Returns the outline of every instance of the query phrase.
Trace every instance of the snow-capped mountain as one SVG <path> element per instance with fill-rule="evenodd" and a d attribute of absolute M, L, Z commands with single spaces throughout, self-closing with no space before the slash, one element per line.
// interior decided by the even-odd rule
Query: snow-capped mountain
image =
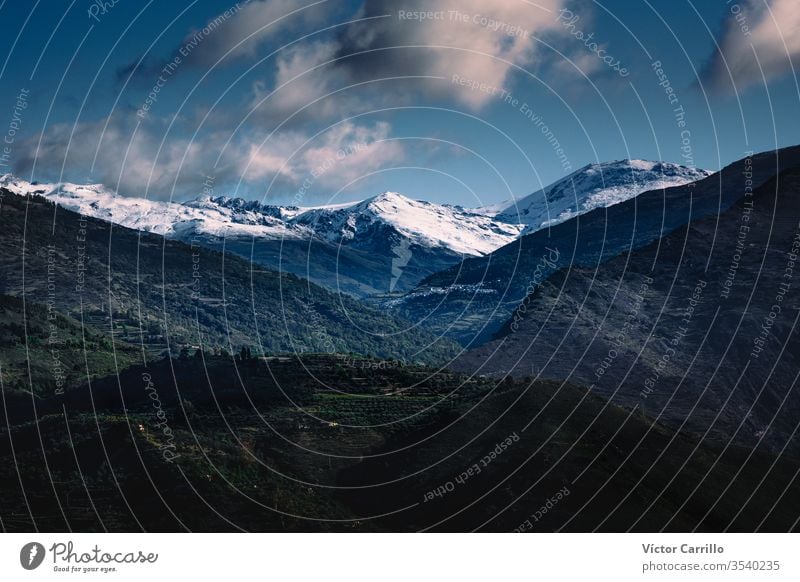
<path fill-rule="evenodd" d="M 632 198 L 645 191 L 675 186 L 705 178 L 710 172 L 669 163 L 638 160 L 623 160 L 587 166 L 543 189 L 511 203 L 476 209 L 412 200 L 397 193 L 387 192 L 360 202 L 309 208 L 277 206 L 236 198 L 204 196 L 184 203 L 157 201 L 139 198 L 117 196 L 113 191 L 99 184 L 82 185 L 69 183 L 51 184 L 31 183 L 6 174 L 0 178 L 0 185 L 18 194 L 38 193 L 66 208 L 131 228 L 181 239 L 194 235 L 226 237 L 254 237 L 260 239 L 306 239 L 314 237 L 336 244 L 354 244 L 363 246 L 377 225 L 388 226 L 412 244 L 428 248 L 441 248 L 460 255 L 479 256 L 487 254 L 512 241 L 518 236 L 560 223 L 598 207 L 608 207 Z"/>
<path fill-rule="evenodd" d="M 271 237 L 291 236 L 298 233 L 286 232 L 285 219 L 291 214 L 291 209 L 262 206 L 256 202 L 228 203 L 229 199 L 204 197 L 185 203 L 165 202 L 139 198 L 118 196 L 114 191 L 100 184 L 79 185 L 70 183 L 44 184 L 35 182 L 31 183 L 5 174 L 0 180 L 0 186 L 20 195 L 38 194 L 65 208 L 92 217 L 130 228 L 162 235 L 171 238 L 181 239 L 191 234 L 215 236 L 248 236 Z"/>
<path fill-rule="evenodd" d="M 512 203 L 496 214 L 495 218 L 512 223 L 521 223 L 525 225 L 524 234 L 529 234 L 546 227 L 555 225 L 600 207 L 609 207 L 633 198 L 646 191 L 668 188 L 696 181 L 709 176 L 711 172 L 670 163 L 639 160 L 622 160 L 586 166 L 545 188 Z"/>
<path fill-rule="evenodd" d="M 292 220 L 294 224 L 306 226 L 325 239 L 335 243 L 357 242 L 360 236 L 367 232 L 376 224 L 388 225 L 413 244 L 428 247 L 443 247 L 459 254 L 477 256 L 486 254 L 514 240 L 520 234 L 521 226 L 471 212 L 460 207 L 413 200 L 393 192 L 387 192 L 348 207 L 335 209 L 325 208 L 306 211 Z"/>
<path fill-rule="evenodd" d="M 386 192 L 359 202 L 317 207 L 276 206 L 237 198 L 205 196 L 183 203 L 118 196 L 114 191 L 99 184 L 84 185 L 69 183 L 44 184 L 27 182 L 8 174 L 0 177 L 0 186 L 21 195 L 38 194 L 65 208 L 116 224 L 178 240 L 234 251 L 271 268 L 291 272 L 331 288 L 361 295 L 409 290 L 427 276 L 460 262 L 464 257 L 483 257 L 525 235 L 596 208 L 614 205 L 649 190 L 679 185 L 706 177 L 708 172 L 666 163 L 627 160 L 587 166 L 548 187 L 515 202 L 476 209 L 410 199 L 395 192 Z"/>
<path fill-rule="evenodd" d="M 18 194 L 38 194 L 46 197 L 62 207 L 127 227 L 183 240 L 195 235 L 226 237 L 255 237 L 261 239 L 306 239 L 314 237 L 336 244 L 366 243 L 364 239 L 376 225 L 389 226 L 413 244 L 429 248 L 442 248 L 460 255 L 477 256 L 489 253 L 515 239 L 523 227 L 469 212 L 459 207 L 412 200 L 397 193 L 387 192 L 361 202 L 339 205 L 306 208 L 274 206 L 236 198 L 204 196 L 184 203 L 166 202 L 119 196 L 101 184 L 79 185 L 70 183 L 50 184 L 30 183 L 5 174 L 0 180 L 0 185 Z"/>

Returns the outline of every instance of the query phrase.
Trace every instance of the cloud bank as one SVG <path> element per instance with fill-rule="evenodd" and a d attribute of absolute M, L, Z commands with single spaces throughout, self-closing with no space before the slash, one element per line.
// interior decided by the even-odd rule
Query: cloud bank
<path fill-rule="evenodd" d="M 563 4 L 562 0 L 544 0 L 534 3 L 504 0 L 410 0 L 399 4 L 391 0 L 368 0 L 362 10 L 362 17 L 370 19 L 351 25 L 340 35 L 338 56 L 344 60 L 339 68 L 346 68 L 356 80 L 395 76 L 426 76 L 439 78 L 424 84 L 429 94 L 453 99 L 473 109 L 479 109 L 492 99 L 486 93 L 466 91 L 448 81 L 455 75 L 471 78 L 483 83 L 502 88 L 509 83 L 509 77 L 513 67 L 534 67 L 538 50 L 536 36 L 557 27 L 556 17 Z"/>
<path fill-rule="evenodd" d="M 728 9 L 718 52 L 713 56 L 701 77 L 715 89 L 728 92 L 743 91 L 755 85 L 762 85 L 792 72 L 793 64 L 800 63 L 800 4 L 795 0 L 747 0 L 740 3 L 726 3 Z"/>
<path fill-rule="evenodd" d="M 283 132 L 266 141 L 248 133 L 231 137 L 223 132 L 215 132 L 193 141 L 177 136 L 163 137 L 157 124 L 135 126 L 120 116 L 106 124 L 105 120 L 91 123 L 53 125 L 46 133 L 19 143 L 21 155 L 16 171 L 22 176 L 31 176 L 35 179 L 83 182 L 100 182 L 126 196 L 147 196 L 154 199 L 191 198 L 201 194 L 206 176 L 212 175 L 221 187 L 230 189 L 242 183 L 244 192 L 225 192 L 229 194 L 245 195 L 257 192 L 263 195 L 271 183 L 270 195 L 289 200 L 303 184 L 313 183 L 314 190 L 303 194 L 311 203 L 315 192 L 324 195 L 366 174 L 402 160 L 406 156 L 401 142 L 390 140 L 391 127 L 388 123 L 358 124 L 349 121 L 335 124 L 310 141 L 307 133 L 299 131 Z"/>
<path fill-rule="evenodd" d="M 356 14 L 349 14 L 329 34 L 315 35 L 286 47 L 248 79 L 247 89 L 239 93 L 241 107 L 223 107 L 180 119 L 171 126 L 153 113 L 137 127 L 131 112 L 120 110 L 107 120 L 50 126 L 43 134 L 25 142 L 17 172 L 28 175 L 33 169 L 45 179 L 100 181 L 126 195 L 185 198 L 200 191 L 207 175 L 214 175 L 218 184 L 243 184 L 251 191 L 261 191 L 274 181 L 276 190 L 289 194 L 313 177 L 314 188 L 338 188 L 363 175 L 407 159 L 402 141 L 391 141 L 392 127 L 388 122 L 341 121 L 379 108 L 440 99 L 451 105 L 479 111 L 494 98 L 488 92 L 472 91 L 451 80 L 456 76 L 508 90 L 516 67 L 536 68 L 542 55 L 536 36 L 561 29 L 557 19 L 564 0 L 539 0 L 535 3 L 519 0 L 408 0 L 400 4 L 390 0 L 367 0 Z M 337 7 L 327 3 L 304 11 L 294 0 L 254 0 L 240 3 L 188 34 L 172 54 L 181 54 L 181 67 L 169 75 L 260 58 L 276 47 L 311 30 Z M 171 80 L 158 99 L 178 87 Z M 128 65 L 119 73 L 131 76 L 137 66 Z M 402 78 L 389 84 L 373 81 L 388 77 Z M 203 126 L 195 142 L 189 139 L 201 122 Z M 232 137 L 228 129 L 244 122 Z M 146 69 L 159 66 L 153 58 Z M 407 76 L 423 77 L 415 80 L 401 80 Z"/>

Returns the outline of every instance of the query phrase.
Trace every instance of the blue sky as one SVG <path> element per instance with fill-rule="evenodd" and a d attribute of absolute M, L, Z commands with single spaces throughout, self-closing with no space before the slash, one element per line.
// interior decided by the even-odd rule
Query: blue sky
<path fill-rule="evenodd" d="M 182 200 L 198 196 L 212 175 L 216 194 L 306 205 L 361 199 L 388 189 L 432 201 L 477 206 L 525 195 L 589 163 L 625 158 L 660 159 L 714 170 L 751 152 L 797 144 L 799 91 L 793 67 L 800 52 L 800 9 L 793 0 L 696 2 L 656 0 L 588 2 L 537 1 L 417 0 L 218 2 L 101 2 L 48 0 L 39 2 L 2 2 L 0 133 L 13 129 L 5 170 L 39 181 L 101 182 L 125 195 Z"/>

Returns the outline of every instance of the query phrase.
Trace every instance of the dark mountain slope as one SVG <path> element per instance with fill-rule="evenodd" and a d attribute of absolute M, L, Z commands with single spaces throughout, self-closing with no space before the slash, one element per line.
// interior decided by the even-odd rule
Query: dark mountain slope
<path fill-rule="evenodd" d="M 427 276 L 459 262 L 463 256 L 443 248 L 429 248 L 414 244 L 406 244 L 408 255 L 400 261 L 393 248 L 403 248 L 403 239 L 391 228 L 378 226 L 375 230 L 385 230 L 385 237 L 377 234 L 370 239 L 374 242 L 373 248 L 360 248 L 355 245 L 338 244 L 317 238 L 305 241 L 287 239 L 282 241 L 235 237 L 222 238 L 206 236 L 199 237 L 197 241 L 210 248 L 235 253 L 247 259 L 273 270 L 292 273 L 333 291 L 361 297 L 384 293 L 389 289 L 396 292 L 408 291 Z M 401 264 L 403 269 L 392 268 L 396 264 Z"/>
<path fill-rule="evenodd" d="M 560 271 L 528 298 L 496 340 L 470 352 L 456 362 L 455 368 L 485 374 L 554 377 L 582 383 L 619 404 L 639 408 L 673 427 L 684 426 L 692 431 L 725 442 L 732 440 L 800 454 L 794 434 L 800 420 L 800 395 L 797 384 L 800 356 L 797 328 L 800 305 L 800 169 L 784 172 L 718 216 L 697 220 L 645 248 L 618 257 L 596 270 L 577 267 Z"/>
<path fill-rule="evenodd" d="M 625 202 L 606 208 L 597 209 L 548 229 L 523 237 L 485 257 L 465 260 L 462 264 L 431 276 L 406 296 L 390 303 L 397 313 L 438 332 L 445 332 L 463 343 L 475 346 L 490 340 L 508 318 L 521 300 L 555 271 L 566 266 L 595 267 L 623 252 L 640 248 L 694 219 L 717 215 L 743 196 L 745 187 L 743 172 L 749 172 L 753 186 L 757 187 L 775 176 L 779 171 L 800 165 L 800 146 L 761 154 L 738 161 L 706 179 L 683 186 L 647 192 Z"/>
<path fill-rule="evenodd" d="M 217 346 L 236 350 L 244 343 L 264 352 L 350 352 L 429 361 L 444 359 L 452 348 L 447 341 L 435 342 L 434 338 L 347 297 L 339 296 L 290 274 L 281 274 L 256 267 L 237 257 L 143 233 L 85 217 L 55 206 L 38 197 L 24 198 L 5 192 L 0 209 L 0 273 L 4 294 L 24 297 L 29 302 L 51 305 L 56 311 L 73 316 L 119 338 L 166 347 L 169 341 L 175 354 L 185 345 Z"/>
<path fill-rule="evenodd" d="M 142 351 L 137 346 L 120 341 L 112 342 L 110 338 L 87 324 L 48 310 L 47 306 L 28 302 L 24 305 L 20 298 L 0 295 L 0 364 L 3 384 L 7 391 L 23 391 L 32 385 L 37 395 L 49 395 L 64 391 L 85 381 L 87 377 L 102 377 L 142 360 Z M 24 391 L 26 399 L 30 401 L 30 395 Z"/>
<path fill-rule="evenodd" d="M 573 386 L 559 383 L 475 380 L 422 367 L 339 356 L 305 356 L 301 358 L 235 359 L 207 354 L 161 361 L 92 383 L 65 396 L 37 400 L 38 422 L 20 420 L 21 408 L 12 413 L 13 426 L 0 428 L 0 518 L 6 530 L 153 531 L 230 531 L 240 529 L 259 531 L 410 531 L 427 528 L 439 530 L 644 530 L 789 530 L 799 514 L 794 462 L 732 447 L 723 452 L 683 436 Z M 481 471 L 462 478 L 476 464 Z"/>
<path fill-rule="evenodd" d="M 358 489 L 348 498 L 362 513 L 393 512 L 376 522 L 383 529 L 409 528 L 436 531 L 659 531 L 786 530 L 792 527 L 796 501 L 788 499 L 800 486 L 794 479 L 795 463 L 782 459 L 774 464 L 771 455 L 733 446 L 722 451 L 670 430 L 637 413 L 633 414 L 577 387 L 557 382 L 506 382 L 480 402 L 467 401 L 421 433 L 431 437 L 421 446 L 406 448 L 412 442 L 397 434 L 379 454 L 344 472 L 343 485 L 382 484 L 368 493 Z"/>

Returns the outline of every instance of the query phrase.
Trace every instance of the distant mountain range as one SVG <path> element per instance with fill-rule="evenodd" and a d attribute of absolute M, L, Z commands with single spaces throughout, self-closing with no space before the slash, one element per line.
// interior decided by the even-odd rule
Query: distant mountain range
<path fill-rule="evenodd" d="M 33 183 L 6 174 L 0 180 L 0 186 L 20 195 L 38 194 L 67 209 L 122 226 L 212 248 L 233 252 L 273 269 L 293 273 L 334 290 L 358 296 L 403 292 L 415 288 L 424 278 L 471 257 L 483 257 L 517 240 L 519 236 L 569 220 L 592 210 L 617 204 L 650 190 L 688 183 L 707 176 L 709 172 L 667 163 L 627 160 L 589 165 L 547 187 L 521 199 L 494 206 L 473 209 L 414 200 L 390 191 L 357 203 L 307 208 L 271 205 L 235 198 L 206 196 L 182 203 L 119 196 L 101 184 Z"/>

